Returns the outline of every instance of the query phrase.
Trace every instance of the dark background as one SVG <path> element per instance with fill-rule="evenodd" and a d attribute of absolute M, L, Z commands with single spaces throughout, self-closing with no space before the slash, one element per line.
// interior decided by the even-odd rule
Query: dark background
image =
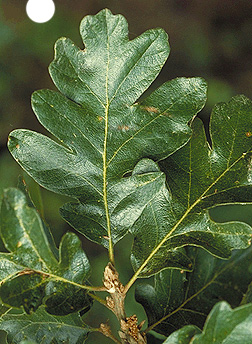
<path fill-rule="evenodd" d="M 130 38 L 134 38 L 149 28 L 162 27 L 169 35 L 171 50 L 170 56 L 160 75 L 153 85 L 155 87 L 167 80 L 180 76 L 201 76 L 207 80 L 209 87 L 207 104 L 200 116 L 207 125 L 212 106 L 217 102 L 229 100 L 231 96 L 240 93 L 252 98 L 252 0 L 244 0 L 139 0 L 55 0 L 56 10 L 54 17 L 48 22 L 43 24 L 34 23 L 27 17 L 25 9 L 27 0 L 0 0 L 0 193 L 5 187 L 17 185 L 18 175 L 23 173 L 6 149 L 8 133 L 15 128 L 27 128 L 46 133 L 37 121 L 31 109 L 30 102 L 31 93 L 37 89 L 46 88 L 55 89 L 46 69 L 53 58 L 53 47 L 56 40 L 63 36 L 70 37 L 78 46 L 83 47 L 79 32 L 79 23 L 86 14 L 94 14 L 107 6 L 114 14 L 121 13 L 127 18 L 129 24 Z M 41 189 L 45 217 L 53 232 L 57 245 L 63 232 L 69 229 L 58 214 L 58 209 L 66 199 Z M 102 272 L 107 260 L 106 251 L 83 239 L 83 245 L 92 263 L 93 269 L 92 281 L 98 285 L 102 283 Z M 217 209 L 213 216 L 220 221 L 227 219 L 240 219 L 252 224 L 252 208 L 232 207 L 232 212 L 229 207 L 225 211 Z M 119 265 L 124 284 L 132 273 L 129 261 L 130 238 L 126 238 L 118 249 L 123 257 Z M 133 312 L 133 306 L 129 305 L 129 313 Z M 100 321 L 96 315 L 96 327 Z M 107 343 L 99 337 L 99 343 Z M 128 250 L 121 249 L 128 246 Z M 30 188 L 35 189 L 33 184 Z"/>

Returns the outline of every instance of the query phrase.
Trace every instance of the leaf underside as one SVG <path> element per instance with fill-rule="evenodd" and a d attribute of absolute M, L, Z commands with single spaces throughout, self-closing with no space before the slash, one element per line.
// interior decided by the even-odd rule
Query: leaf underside
<path fill-rule="evenodd" d="M 0 297 L 3 303 L 11 307 L 19 307 L 23 306 L 26 312 L 29 313 L 36 310 L 41 304 L 45 304 L 47 312 L 57 315 L 63 315 L 75 312 L 82 309 L 89 309 L 91 305 L 90 297 L 88 295 L 82 284 L 86 281 L 90 273 L 90 266 L 88 260 L 81 247 L 81 243 L 78 237 L 73 233 L 69 233 L 65 234 L 61 241 L 59 251 L 59 262 L 54 255 L 44 229 L 44 225 L 35 209 L 28 205 L 25 195 L 18 189 L 10 188 L 5 191 L 1 209 L 1 236 L 5 246 L 9 253 L 0 253 Z"/>

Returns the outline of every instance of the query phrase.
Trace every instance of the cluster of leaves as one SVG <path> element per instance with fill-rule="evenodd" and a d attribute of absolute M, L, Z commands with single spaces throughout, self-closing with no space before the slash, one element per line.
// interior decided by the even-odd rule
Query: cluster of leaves
<path fill-rule="evenodd" d="M 115 265 L 114 245 L 129 232 L 134 238 L 131 257 L 134 274 L 124 288 L 125 294 L 137 279 L 154 276 L 154 286 L 147 282 L 137 285 L 136 298 L 143 306 L 149 319 L 146 333 L 152 330 L 168 338 L 163 343 L 236 343 L 240 339 L 245 343 L 251 343 L 251 288 L 245 293 L 252 279 L 250 243 L 252 232 L 250 225 L 240 222 L 215 223 L 210 217 L 208 209 L 229 204 L 250 202 L 252 193 L 252 102 L 244 96 L 233 97 L 230 102 L 217 105 L 212 112 L 210 125 L 211 147 L 206 138 L 203 124 L 196 116 L 206 102 L 206 82 L 200 78 L 178 78 L 165 83 L 143 100 L 138 100 L 158 75 L 169 54 L 167 35 L 162 29 L 150 30 L 129 42 L 126 19 L 120 15 L 112 15 L 109 10 L 103 10 L 96 15 L 84 17 L 80 27 L 85 49 L 81 51 L 70 39 L 63 38 L 56 43 L 54 60 L 49 69 L 52 78 L 59 91 L 41 90 L 32 95 L 32 107 L 40 123 L 53 135 L 54 139 L 29 130 L 14 130 L 9 137 L 8 147 L 15 160 L 42 186 L 52 191 L 72 197 L 75 201 L 64 205 L 60 210 L 62 217 L 82 235 L 108 249 L 110 264 Z M 7 252 L 0 253 L 0 295 L 3 305 L 1 309 L 0 328 L 8 333 L 7 343 L 20 343 L 26 340 L 41 343 L 83 343 L 90 332 L 98 330 L 85 325 L 79 316 L 89 310 L 94 300 L 103 301 L 93 292 L 98 289 L 89 284 L 90 266 L 77 235 L 68 232 L 62 239 L 59 249 L 55 247 L 50 231 L 40 217 L 25 190 L 9 189 L 4 194 L 1 210 L 1 237 Z M 14 314 L 12 309 L 21 307 L 25 313 Z"/>

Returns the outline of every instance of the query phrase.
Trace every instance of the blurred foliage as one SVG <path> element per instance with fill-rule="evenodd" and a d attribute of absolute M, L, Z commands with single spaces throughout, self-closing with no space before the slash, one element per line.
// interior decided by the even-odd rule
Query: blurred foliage
<path fill-rule="evenodd" d="M 209 88 L 207 105 L 200 115 L 207 125 L 212 106 L 217 102 L 226 101 L 235 94 L 242 93 L 252 99 L 252 0 L 214 0 L 210 1 L 192 0 L 55 0 L 56 10 L 54 17 L 48 23 L 38 24 L 33 22 L 26 16 L 25 7 L 27 0 L 0 0 L 0 191 L 9 186 L 17 186 L 19 174 L 24 177 L 31 190 L 36 188 L 20 169 L 6 150 L 6 143 L 9 132 L 16 128 L 26 128 L 45 133 L 45 131 L 35 118 L 30 105 L 30 96 L 34 90 L 45 88 L 55 89 L 46 69 L 53 58 L 53 47 L 56 40 L 63 36 L 71 38 L 77 45 L 82 46 L 77 24 L 86 14 L 94 14 L 106 6 L 114 13 L 122 13 L 129 21 L 130 38 L 136 37 L 148 28 L 161 27 L 167 31 L 170 38 L 171 54 L 158 79 L 152 86 L 155 87 L 167 80 L 180 76 L 203 76 L 208 82 Z M 59 216 L 58 209 L 67 199 L 41 189 L 46 221 L 52 229 L 57 244 L 62 235 L 69 227 Z M 92 263 L 93 269 L 92 283 L 100 285 L 103 271 L 107 260 L 107 253 L 101 248 L 83 238 L 83 246 Z M 213 209 L 211 213 L 214 219 L 221 222 L 228 220 L 244 220 L 252 225 L 252 206 L 227 206 L 224 211 Z M 122 280 L 125 284 L 132 273 L 129 261 L 129 254 L 131 239 L 127 236 L 118 246 L 117 250 L 123 258 L 117 261 Z M 129 303 L 128 313 L 140 312 L 140 322 L 144 316 L 140 306 Z M 95 308 L 92 312 L 95 325 L 99 322 Z M 93 338 L 94 343 L 101 340 L 101 335 L 97 334 L 97 340 Z M 100 313 L 104 322 L 104 312 L 102 308 Z M 153 343 L 160 340 L 153 337 Z"/>

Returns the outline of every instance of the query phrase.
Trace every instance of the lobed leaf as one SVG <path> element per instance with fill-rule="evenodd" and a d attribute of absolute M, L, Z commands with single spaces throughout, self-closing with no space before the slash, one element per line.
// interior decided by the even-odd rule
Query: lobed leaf
<path fill-rule="evenodd" d="M 50 313 L 58 315 L 62 315 L 75 312 L 81 309 L 89 309 L 91 304 L 90 298 L 87 294 L 87 289 L 81 284 L 88 279 L 90 271 L 90 266 L 87 258 L 81 247 L 81 243 L 77 236 L 73 233 L 69 233 L 65 234 L 60 244 L 59 253 L 59 262 L 54 255 L 47 237 L 44 226 L 36 210 L 27 204 L 27 200 L 24 194 L 18 189 L 10 188 L 5 191 L 1 209 L 1 236 L 5 246 L 9 253 L 0 253 L 0 295 L 2 302 L 6 305 L 13 307 L 19 307 L 23 306 L 27 313 L 34 311 L 43 303 L 46 305 L 46 310 Z"/>
<path fill-rule="evenodd" d="M 252 304 L 245 305 L 232 310 L 230 306 L 225 302 L 219 302 L 213 309 L 209 315 L 204 327 L 202 333 L 194 336 L 191 342 L 193 344 L 204 344 L 217 342 L 219 343 L 232 344 L 241 343 L 247 344 L 251 343 L 252 339 L 251 324 L 252 326 Z"/>
<path fill-rule="evenodd" d="M 132 264 L 138 276 L 144 277 L 149 276 L 167 267 L 172 266 L 170 260 L 175 255 L 177 259 L 176 267 L 191 270 L 191 263 L 183 266 L 184 257 L 177 252 L 178 248 L 188 245 L 200 246 L 216 256 L 228 259 L 233 248 L 246 248 L 250 243 L 252 233 L 250 225 L 239 222 L 217 223 L 212 220 L 209 215 L 209 208 L 229 203 L 250 202 L 252 194 L 251 180 L 252 134 L 252 102 L 244 96 L 235 96 L 230 102 L 217 105 L 212 112 L 210 127 L 210 131 L 212 142 L 211 148 L 206 139 L 203 125 L 199 119 L 195 119 L 192 124 L 193 136 L 187 144 L 172 155 L 160 162 L 161 170 L 165 172 L 167 179 L 167 188 L 164 184 L 158 195 L 147 204 L 143 212 L 130 230 L 134 237 L 134 243 L 132 251 Z M 178 257 L 182 257 L 181 262 Z"/>
<path fill-rule="evenodd" d="M 139 102 L 139 98 L 157 77 L 169 54 L 169 47 L 166 33 L 161 29 L 149 30 L 133 40 L 128 40 L 128 31 L 126 19 L 120 15 L 114 15 L 106 9 L 93 16 L 86 16 L 81 23 L 80 30 L 85 47 L 82 51 L 66 38 L 59 39 L 55 47 L 55 58 L 49 68 L 53 81 L 61 93 L 48 90 L 36 91 L 32 97 L 32 107 L 39 121 L 58 140 L 55 141 L 43 135 L 27 130 L 15 130 L 10 134 L 8 146 L 12 155 L 25 170 L 41 185 L 50 190 L 76 198 L 79 202 L 65 205 L 61 211 L 62 216 L 75 228 L 91 240 L 109 248 L 111 253 L 113 245 L 124 236 L 147 204 L 145 193 L 150 191 L 150 198 L 154 197 L 156 191 L 150 188 L 158 189 L 164 176 L 157 175 L 160 181 L 156 183 L 153 175 L 124 177 L 143 158 L 150 158 L 155 161 L 166 158 L 186 143 L 190 137 L 191 131 L 187 124 L 202 108 L 206 99 L 206 82 L 199 78 L 179 78 L 165 83 L 144 100 Z M 126 215 L 132 212 L 132 217 L 125 221 Z M 139 209 L 133 208 L 139 203 Z"/>
<path fill-rule="evenodd" d="M 227 260 L 219 259 L 211 255 L 204 250 L 199 248 L 187 247 L 187 254 L 193 262 L 194 270 L 191 272 L 180 271 L 175 269 L 166 269 L 155 275 L 154 280 L 154 286 L 142 283 L 137 285 L 136 290 L 136 300 L 142 304 L 146 312 L 148 319 L 148 325 L 152 327 L 156 332 L 168 335 L 186 325 L 194 325 L 198 328 L 203 328 L 206 318 L 213 307 L 218 301 L 225 300 L 233 307 L 239 306 L 243 297 L 252 278 L 251 264 L 252 254 L 252 246 L 245 250 L 237 250 L 233 252 L 231 259 Z"/>
<path fill-rule="evenodd" d="M 84 324 L 78 314 L 74 314 L 62 316 L 57 316 L 49 314 L 45 311 L 44 307 L 40 307 L 36 312 L 30 315 L 24 314 L 26 313 L 16 315 L 14 314 L 6 314 L 0 317 L 0 329 L 7 332 L 7 343 L 12 344 L 29 343 L 58 344 L 63 344 L 67 343 L 76 344 L 81 344 L 85 342 L 89 333 L 93 330 Z"/>

